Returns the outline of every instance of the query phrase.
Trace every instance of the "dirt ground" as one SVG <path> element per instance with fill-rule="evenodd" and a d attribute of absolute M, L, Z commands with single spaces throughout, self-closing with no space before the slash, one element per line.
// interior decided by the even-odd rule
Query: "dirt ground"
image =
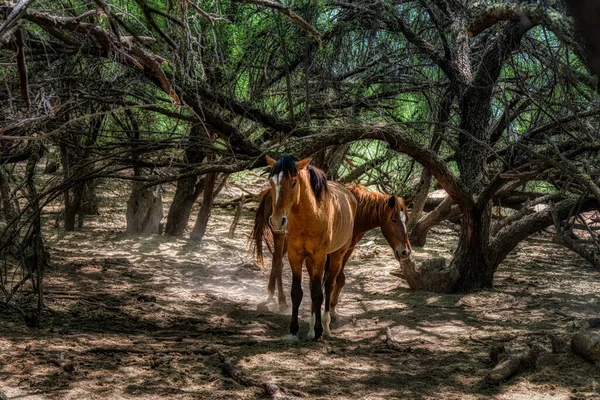
<path fill-rule="evenodd" d="M 0 389 L 11 399 L 254 399 L 263 396 L 264 388 L 244 386 L 223 373 L 219 352 L 245 376 L 292 390 L 287 394 L 319 399 L 480 399 L 600 399 L 600 370 L 567 351 L 553 355 L 547 335 L 552 333 L 564 339 L 588 326 L 588 320 L 600 316 L 600 272 L 563 248 L 553 244 L 549 235 L 539 235 L 521 244 L 499 268 L 494 289 L 464 296 L 412 292 L 404 281 L 393 274 L 400 268 L 379 231 L 369 232 L 347 266 L 347 283 L 338 308 L 343 320 L 333 328 L 333 336 L 322 343 L 307 342 L 310 297 L 307 285 L 301 309 L 300 344 L 292 347 L 283 343 L 289 321 L 289 312 L 269 311 L 259 305 L 266 299 L 266 271 L 254 265 L 246 243 L 253 219 L 250 202 L 233 239 L 226 238 L 234 211 L 215 208 L 205 241 L 191 246 L 186 240 L 160 236 L 124 238 L 124 203 L 116 200 L 98 217 L 91 218 L 82 232 L 66 233 L 48 228 L 47 243 L 53 260 L 45 286 L 47 309 L 38 328 L 27 328 L 18 314 L 3 314 L 0 320 Z M 546 350 L 534 368 L 497 387 L 487 388 L 481 381 L 492 367 L 488 353 L 493 342 L 501 342 L 514 354 L 535 342 Z M 417 259 L 431 253 L 450 257 L 456 236 L 449 229 L 435 228 L 425 249 L 417 249 Z M 385 345 L 386 326 L 403 348 L 394 350 Z M 286 292 L 290 273 L 285 271 Z"/>

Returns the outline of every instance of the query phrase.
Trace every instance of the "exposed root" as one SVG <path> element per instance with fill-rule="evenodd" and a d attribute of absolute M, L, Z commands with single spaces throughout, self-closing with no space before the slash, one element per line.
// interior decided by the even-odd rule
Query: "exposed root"
<path fill-rule="evenodd" d="M 310 397 L 306 393 L 291 389 L 287 389 L 271 383 L 265 383 L 260 381 L 245 374 L 237 367 L 232 359 L 227 359 L 222 352 L 218 352 L 219 358 L 221 362 L 221 366 L 224 373 L 232 378 L 241 385 L 248 387 L 258 387 L 263 389 L 265 395 L 275 400 L 296 400 L 300 398 Z"/>

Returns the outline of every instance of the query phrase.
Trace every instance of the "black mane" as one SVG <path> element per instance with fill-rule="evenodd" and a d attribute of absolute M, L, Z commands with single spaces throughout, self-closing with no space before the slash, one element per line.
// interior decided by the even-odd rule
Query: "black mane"
<path fill-rule="evenodd" d="M 309 173 L 311 187 L 316 198 L 319 202 L 321 199 L 322 193 L 328 190 L 328 184 L 327 179 L 325 173 L 321 170 L 309 165 L 307 169 Z"/>
<path fill-rule="evenodd" d="M 283 171 L 284 176 L 288 178 L 297 176 L 298 172 L 296 165 L 297 159 L 291 155 L 282 155 L 277 161 L 273 167 L 269 176 L 271 177 L 279 174 Z M 328 190 L 328 185 L 326 175 L 321 170 L 309 165 L 307 169 L 309 173 L 311 187 L 317 201 L 320 201 L 323 193 Z"/>
<path fill-rule="evenodd" d="M 273 167 L 269 176 L 271 177 L 279 174 L 283 171 L 284 176 L 288 178 L 297 176 L 298 170 L 297 172 L 296 164 L 297 160 L 294 156 L 290 155 L 282 155 L 277 161 Z"/>

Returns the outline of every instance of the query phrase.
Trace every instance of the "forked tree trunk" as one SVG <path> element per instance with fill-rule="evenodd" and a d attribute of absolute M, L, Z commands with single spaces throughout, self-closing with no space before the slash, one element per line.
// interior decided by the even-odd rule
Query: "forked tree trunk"
<path fill-rule="evenodd" d="M 162 200 L 159 187 L 141 189 L 142 183 L 138 182 L 134 182 L 131 195 L 127 203 L 127 210 L 126 214 L 127 224 L 127 228 L 126 232 L 129 234 L 161 234 L 161 227 L 160 223 L 163 216 L 163 211 Z"/>
<path fill-rule="evenodd" d="M 442 203 L 418 222 L 410 232 L 410 236 L 411 245 L 418 247 L 423 247 L 426 242 L 427 234 L 433 226 L 437 225 L 451 215 L 452 210 L 453 200 L 448 196 Z"/>
<path fill-rule="evenodd" d="M 182 236 L 188 224 L 192 208 L 198 197 L 203 190 L 204 180 L 196 176 L 192 176 L 184 179 L 178 180 L 174 197 L 168 213 L 165 231 L 166 235 L 177 236 Z M 200 164 L 204 159 L 206 155 L 197 145 L 198 140 L 203 132 L 200 125 L 192 125 L 189 136 L 190 142 L 185 151 L 185 162 L 191 165 Z M 189 172 L 190 168 L 181 168 L 181 173 Z"/>
<path fill-rule="evenodd" d="M 172 236 L 182 236 L 188 224 L 193 206 L 204 187 L 204 179 L 198 181 L 197 176 L 178 180 L 174 197 L 168 213 L 165 231 L 166 234 Z"/>
<path fill-rule="evenodd" d="M 204 181 L 203 201 L 194 227 L 190 237 L 191 240 L 197 241 L 201 241 L 205 234 L 213 203 L 214 197 L 216 178 L 217 173 L 214 172 L 206 174 Z"/>

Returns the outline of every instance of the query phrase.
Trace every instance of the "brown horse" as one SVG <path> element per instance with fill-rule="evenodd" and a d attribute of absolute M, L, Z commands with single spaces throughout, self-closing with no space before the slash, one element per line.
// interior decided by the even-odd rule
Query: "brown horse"
<path fill-rule="evenodd" d="M 385 195 L 371 191 L 360 185 L 347 187 L 358 201 L 351 244 L 343 258 L 341 269 L 337 277 L 330 304 L 331 318 L 336 318 L 335 308 L 338 302 L 340 293 L 345 283 L 344 268 L 356 245 L 368 230 L 380 227 L 384 236 L 393 250 L 396 259 L 400 260 L 408 257 L 412 251 L 406 228 L 407 207 L 403 198 Z M 271 211 L 270 189 L 262 193 L 260 202 L 257 210 L 252 236 L 255 248 L 255 253 L 259 261 L 263 263 L 262 245 L 263 239 L 273 254 L 271 272 L 268 287 L 268 302 L 273 300 L 276 284 L 278 291 L 278 301 L 280 308 L 287 308 L 286 298 L 283 292 L 282 277 L 283 258 L 286 251 L 286 238 L 284 233 L 275 233 L 266 224 Z M 327 319 L 326 317 L 325 333 L 329 335 Z"/>
<path fill-rule="evenodd" d="M 341 184 L 327 181 L 323 172 L 309 165 L 310 159 L 296 161 L 292 156 L 283 156 L 277 161 L 267 155 L 266 160 L 272 168 L 270 175 L 271 188 L 270 193 L 272 207 L 268 222 L 274 234 L 286 234 L 288 257 L 292 272 L 292 316 L 290 326 L 290 334 L 285 340 L 298 341 L 298 313 L 303 294 L 301 283 L 303 262 L 309 275 L 312 306 L 310 327 L 308 338 L 319 339 L 323 332 L 321 317 L 321 307 L 323 300 L 323 280 L 325 280 L 325 315 L 329 317 L 329 307 L 336 279 L 341 268 L 344 256 L 351 245 L 356 205 L 356 198 Z M 329 265 L 327 276 L 323 276 L 327 260 Z M 330 318 L 326 318 L 327 325 Z"/>

